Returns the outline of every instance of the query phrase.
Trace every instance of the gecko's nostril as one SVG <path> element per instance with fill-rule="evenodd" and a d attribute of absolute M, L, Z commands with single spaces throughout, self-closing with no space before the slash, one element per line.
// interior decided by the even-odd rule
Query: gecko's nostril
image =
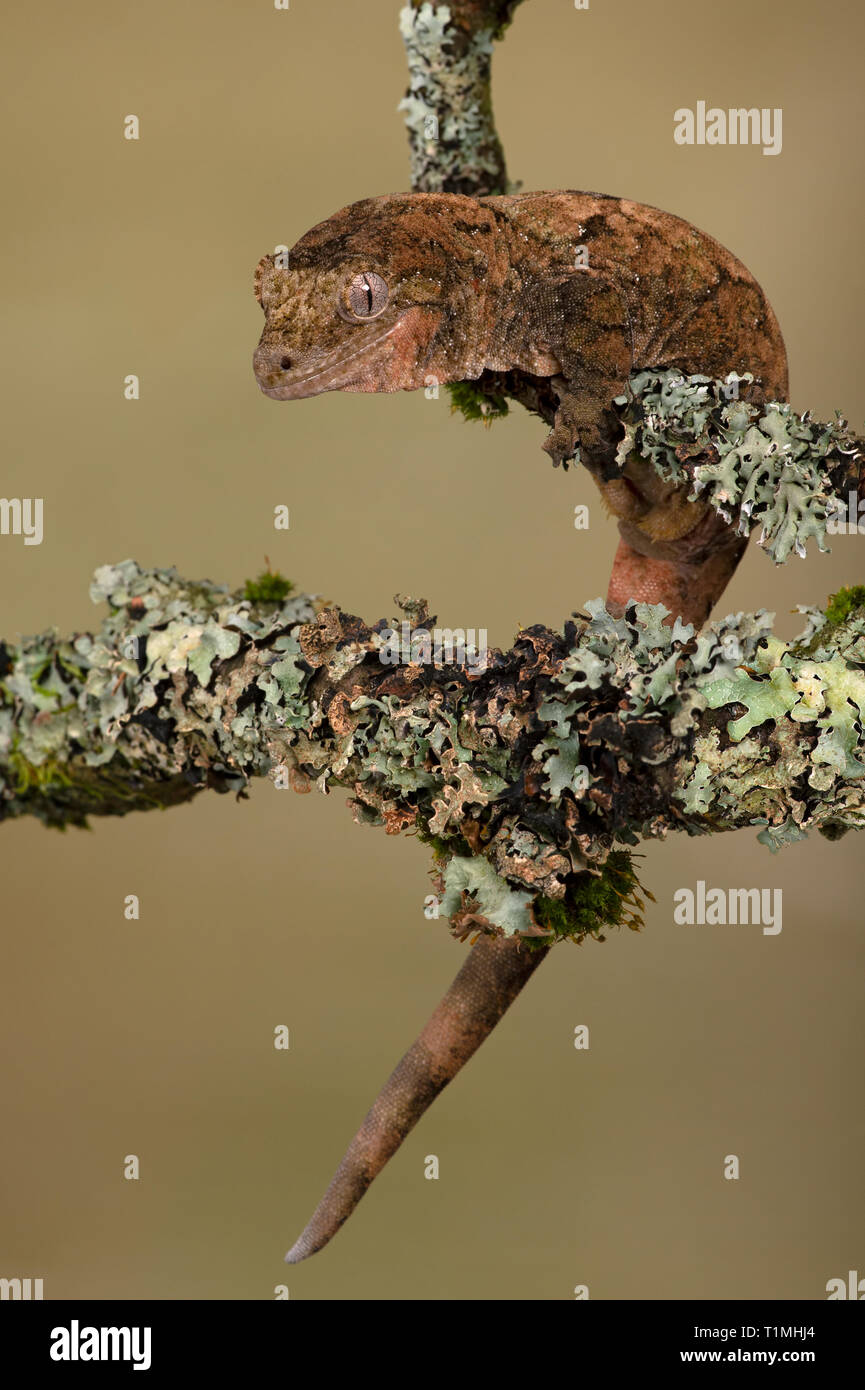
<path fill-rule="evenodd" d="M 283 356 L 280 362 L 280 366 L 283 371 L 287 371 L 291 368 L 292 364 L 291 358 L 287 356 Z"/>

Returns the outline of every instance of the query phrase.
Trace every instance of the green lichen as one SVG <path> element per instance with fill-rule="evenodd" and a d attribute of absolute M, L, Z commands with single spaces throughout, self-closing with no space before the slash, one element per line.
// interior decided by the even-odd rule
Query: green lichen
<path fill-rule="evenodd" d="M 490 58 L 499 24 L 470 34 L 453 24 L 450 7 L 427 2 L 416 8 L 406 5 L 400 13 L 400 29 L 405 46 L 409 71 L 409 90 L 397 108 L 404 112 L 409 135 L 412 189 L 424 192 L 456 192 L 475 196 L 506 191 L 507 182 L 502 148 L 493 121 L 490 91 Z"/>
<path fill-rule="evenodd" d="M 441 900 L 441 907 L 445 916 L 454 917 L 466 908 L 466 898 L 472 899 L 479 915 L 509 936 L 531 935 L 533 928 L 531 911 L 533 900 L 532 894 L 524 889 L 512 887 L 483 856 L 454 856 L 449 862 L 444 873 L 444 890 Z"/>
<path fill-rule="evenodd" d="M 706 829 L 725 828 L 731 817 L 762 827 L 758 839 L 773 851 L 803 838 L 814 829 L 831 839 L 865 824 L 865 609 L 858 600 L 864 586 L 855 586 L 834 604 L 834 625 L 818 609 L 803 609 L 809 621 L 803 634 L 790 645 L 768 635 L 739 657 L 735 670 L 703 686 L 700 694 L 710 708 L 730 707 L 735 717 L 726 722 L 726 742 L 713 727 L 694 740 L 693 759 L 677 794 L 688 813 L 701 815 Z"/>
<path fill-rule="evenodd" d="M 809 540 L 826 552 L 827 519 L 838 490 L 849 484 L 852 469 L 865 467 L 865 442 L 850 431 L 840 414 L 832 424 L 813 420 L 809 413 L 797 414 L 785 401 L 756 405 L 739 396 L 740 385 L 747 391 L 755 378 L 731 373 L 725 381 L 653 369 L 631 375 L 628 395 L 616 398 L 625 429 L 616 457 L 622 466 L 633 451 L 651 462 L 664 480 L 691 488 L 691 497 L 703 499 L 742 536 L 760 527 L 759 543 L 778 565 L 792 554 L 804 557 Z"/>
<path fill-rule="evenodd" d="M 754 679 L 744 671 L 740 671 L 732 678 L 712 683 L 704 691 L 709 707 L 715 709 L 739 703 L 745 707 L 745 714 L 727 723 L 728 735 L 735 741 L 741 740 L 753 729 L 770 720 L 777 722 L 789 713 L 798 702 L 799 695 L 792 685 L 790 674 L 782 665 L 774 669 L 767 679 Z"/>

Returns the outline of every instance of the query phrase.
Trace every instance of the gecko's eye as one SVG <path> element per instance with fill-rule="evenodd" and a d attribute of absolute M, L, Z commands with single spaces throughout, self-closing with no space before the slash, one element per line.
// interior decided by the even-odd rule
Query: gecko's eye
<path fill-rule="evenodd" d="M 344 288 L 339 306 L 342 316 L 351 322 L 363 322 L 374 318 L 381 314 L 387 305 L 389 297 L 388 286 L 382 277 L 373 271 L 354 275 Z"/>

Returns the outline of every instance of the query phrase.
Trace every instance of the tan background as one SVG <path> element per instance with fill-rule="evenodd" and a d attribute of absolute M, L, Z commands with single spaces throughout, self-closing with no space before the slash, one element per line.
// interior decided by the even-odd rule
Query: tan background
<path fill-rule="evenodd" d="M 432 1110 L 327 1253 L 288 1273 L 280 1257 L 309 1215 L 358 1120 L 461 961 L 462 948 L 422 915 L 427 852 L 353 824 L 342 795 L 299 798 L 259 784 L 247 804 L 210 796 L 186 808 L 57 835 L 25 821 L 2 827 L 2 1054 L 4 1058 L 0 1276 L 44 1277 L 46 1297 L 268 1298 L 286 1277 L 293 1298 L 568 1299 L 579 1282 L 596 1298 L 822 1298 L 827 1279 L 865 1266 L 861 1196 L 862 840 L 812 841 L 772 858 L 751 835 L 646 846 L 643 874 L 658 898 L 645 933 L 558 949 L 490 1044 Z M 488 433 L 450 417 L 445 400 L 337 395 L 281 406 L 260 397 L 249 366 L 261 319 L 250 288 L 257 258 L 355 198 L 407 187 L 407 153 L 397 105 L 406 77 L 393 0 L 294 0 L 285 14 L 261 0 L 156 0 L 143 8 L 93 0 L 84 7 L 19 7 L 9 19 L 0 94 L 8 158 L 2 223 L 4 495 L 45 497 L 45 544 L 0 537 L 0 633 L 92 627 L 99 619 L 86 594 L 93 567 L 127 557 L 237 584 L 270 559 L 297 582 L 370 619 L 390 613 L 395 590 L 428 596 L 444 625 L 487 626 L 491 642 L 508 646 L 518 622 L 559 624 L 571 609 L 604 590 L 616 537 L 582 475 L 553 472 L 541 450 L 543 427 L 520 410 Z M 737 252 L 765 285 L 787 335 L 794 405 L 862 422 L 864 12 L 844 1 L 595 0 L 586 14 L 564 0 L 526 0 L 496 60 L 495 99 L 512 175 L 529 187 L 599 188 L 684 214 Z M 863 577 L 861 541 L 839 537 L 831 554 L 777 570 L 753 547 L 729 590 L 727 608 L 769 606 L 792 634 L 791 607 Z M 700 877 L 717 886 L 783 886 L 784 932 L 672 925 L 671 893 Z M 674 146 L 672 112 L 697 103 L 784 108 L 784 152 Z M 573 531 L 573 505 L 591 504 L 590 533 Z M 141 922 L 123 920 L 124 894 L 141 894 Z M 291 506 L 291 532 L 273 533 L 272 508 Z M 125 1154 L 141 1156 L 141 1182 L 122 1180 Z M 291 1027 L 291 1052 L 272 1051 L 276 1023 Z M 141 401 L 123 401 L 123 377 L 141 375 Z M 121 138 L 124 115 L 141 118 L 139 143 Z M 571 1046 L 577 1023 L 592 1029 L 588 1054 Z M 741 1181 L 721 1178 L 728 1153 L 740 1156 Z M 423 1159 L 438 1154 L 441 1180 L 424 1181 Z"/>

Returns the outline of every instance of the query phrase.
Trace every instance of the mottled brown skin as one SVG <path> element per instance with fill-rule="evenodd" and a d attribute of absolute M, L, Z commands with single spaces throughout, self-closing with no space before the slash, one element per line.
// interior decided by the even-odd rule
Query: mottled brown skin
<path fill-rule="evenodd" d="M 276 269 L 273 256 L 261 260 L 255 289 L 267 317 L 254 362 L 261 390 L 276 399 L 295 399 L 331 390 L 388 392 L 507 374 L 512 395 L 529 400 L 554 426 L 544 446 L 556 465 L 569 462 L 578 447 L 622 533 L 607 598 L 620 607 L 630 598 L 666 604 L 673 614 L 702 625 L 746 547 L 704 503 L 690 503 L 658 480 L 650 464 L 634 458 L 620 471 L 614 463 L 617 424 L 610 402 L 625 392 L 631 371 L 660 366 L 719 377 L 750 372 L 759 380 L 751 399 L 787 399 L 787 359 L 778 323 L 764 294 L 746 268 L 716 241 L 676 216 L 626 200 L 575 191 L 476 199 L 454 194 L 394 194 L 353 203 L 307 233 L 289 253 L 289 269 Z M 350 321 L 345 314 L 345 288 L 352 277 L 371 272 L 381 277 L 390 292 L 385 309 L 365 322 Z M 575 268 L 578 247 L 584 247 L 588 268 Z"/>
<path fill-rule="evenodd" d="M 710 237 L 680 219 L 647 206 L 590 193 L 548 192 L 476 199 L 456 194 L 396 194 L 354 203 L 308 232 L 290 252 L 287 270 L 265 256 L 256 271 L 256 293 L 267 320 L 253 361 L 262 392 L 282 401 L 334 390 L 389 392 L 468 380 L 493 380 L 553 425 L 544 447 L 558 466 L 579 453 L 619 522 L 621 537 L 607 595 L 612 609 L 633 599 L 662 604 L 700 626 L 725 587 L 747 543 L 708 508 L 663 483 L 648 463 L 633 456 L 621 470 L 615 463 L 618 423 L 610 402 L 626 392 L 631 371 L 655 367 L 719 377 L 750 372 L 758 379 L 751 400 L 787 398 L 786 352 L 775 316 L 758 284 L 741 263 Z M 513 940 L 482 936 L 429 1023 L 380 1093 L 306 1230 L 286 1257 L 292 1264 L 321 1249 L 346 1220 L 377 1174 L 433 1100 L 489 1033 L 548 951 Z M 362 319 L 347 287 L 360 276 Z M 386 284 L 386 302 L 379 303 L 370 274 Z M 584 246 L 589 266 L 577 269 L 577 248 Z"/>

